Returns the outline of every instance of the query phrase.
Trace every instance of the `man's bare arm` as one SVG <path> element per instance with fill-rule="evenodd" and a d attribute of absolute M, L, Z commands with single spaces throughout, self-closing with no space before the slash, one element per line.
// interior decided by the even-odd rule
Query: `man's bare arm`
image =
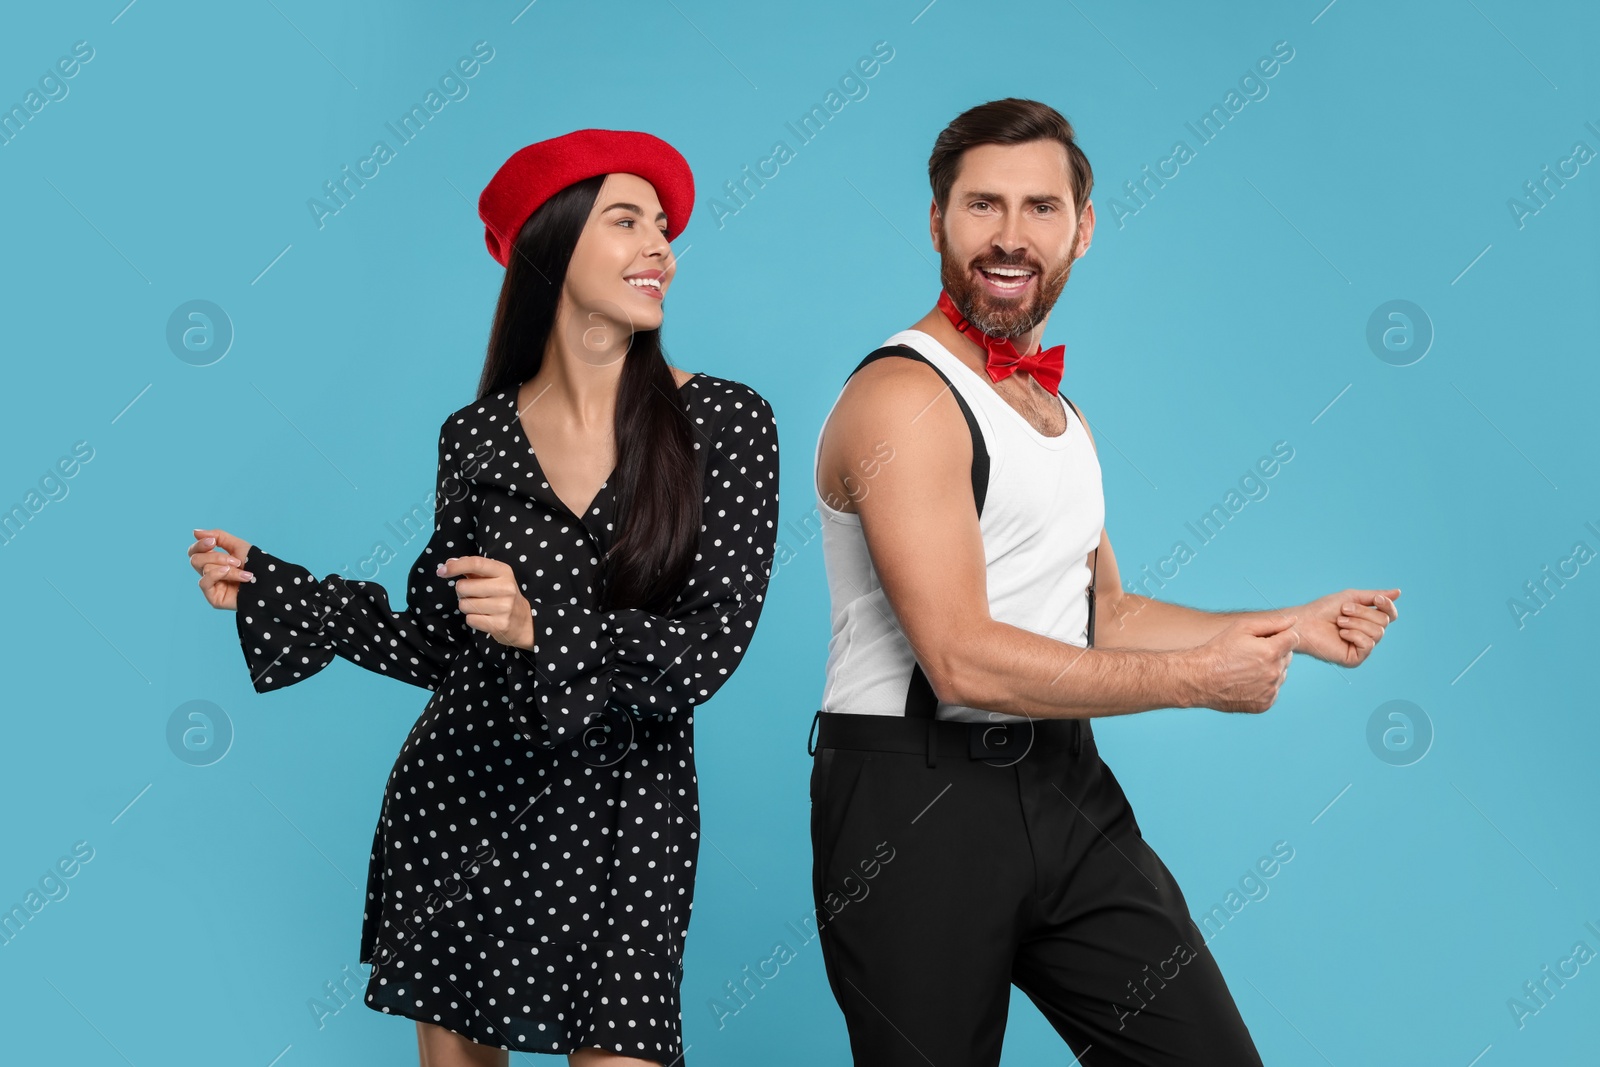
<path fill-rule="evenodd" d="M 970 484 L 971 438 L 954 397 L 933 370 L 915 361 L 883 358 L 851 377 L 825 430 L 820 461 L 821 491 L 839 497 L 840 477 L 889 445 L 893 451 L 849 509 L 859 513 L 868 549 L 890 605 L 941 702 L 1038 717 L 1106 716 L 1170 707 L 1237 705 L 1237 710 L 1264 710 L 1277 690 L 1263 696 L 1258 679 L 1272 672 L 1260 664 L 1241 665 L 1197 650 L 1086 649 L 991 619 L 988 608 L 984 552 Z"/>
<path fill-rule="evenodd" d="M 1185 649 L 1205 644 L 1235 622 L 1242 620 L 1280 620 L 1290 613 L 1277 611 L 1210 612 L 1123 591 L 1108 531 L 1103 529 L 1098 552 L 1099 560 L 1096 575 L 1096 647 L 1104 649 Z"/>

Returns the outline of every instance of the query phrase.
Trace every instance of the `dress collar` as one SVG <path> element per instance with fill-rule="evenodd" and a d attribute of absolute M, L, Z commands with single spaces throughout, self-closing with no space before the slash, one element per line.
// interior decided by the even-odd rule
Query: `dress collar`
<path fill-rule="evenodd" d="M 463 410 L 465 453 L 455 459 L 463 476 L 476 485 L 493 486 L 509 494 L 536 500 L 560 516 L 573 516 L 572 511 L 550 487 L 520 421 L 516 405 L 518 388 L 512 387 L 490 395 Z M 616 471 L 614 467 L 578 521 L 604 546 L 609 546 L 614 531 L 609 529 L 616 512 Z M 679 388 L 680 395 L 688 402 L 704 374 L 700 372 Z M 701 460 L 708 445 L 703 427 L 694 427 L 702 439 Z"/>

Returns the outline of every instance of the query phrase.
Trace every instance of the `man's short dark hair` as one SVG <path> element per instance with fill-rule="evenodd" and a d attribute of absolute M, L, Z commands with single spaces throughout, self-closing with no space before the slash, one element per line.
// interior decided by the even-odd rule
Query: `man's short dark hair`
<path fill-rule="evenodd" d="M 937 137 L 928 166 L 933 195 L 941 215 L 945 213 L 951 191 L 965 150 L 984 144 L 1014 145 L 1037 140 L 1053 140 L 1063 145 L 1068 154 L 1075 212 L 1081 213 L 1088 200 L 1093 182 L 1093 174 L 1088 159 L 1076 142 L 1074 130 L 1070 122 L 1052 107 L 1037 101 L 1015 98 L 1006 98 L 975 106 L 957 116 Z"/>

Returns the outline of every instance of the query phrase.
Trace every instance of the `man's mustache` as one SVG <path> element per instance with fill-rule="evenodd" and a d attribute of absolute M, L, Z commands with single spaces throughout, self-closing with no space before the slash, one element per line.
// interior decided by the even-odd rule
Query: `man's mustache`
<path fill-rule="evenodd" d="M 1042 275 L 1044 271 L 1039 265 L 1024 258 L 1020 260 L 1006 260 L 974 262 L 973 266 L 978 269 L 1001 267 L 1022 268 L 1033 270 L 1034 272 Z"/>

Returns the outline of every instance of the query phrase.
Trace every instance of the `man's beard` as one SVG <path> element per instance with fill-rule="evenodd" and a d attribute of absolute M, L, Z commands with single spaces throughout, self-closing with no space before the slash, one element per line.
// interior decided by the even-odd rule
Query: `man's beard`
<path fill-rule="evenodd" d="M 960 313 L 974 326 L 993 337 L 1012 338 L 1026 334 L 1045 320 L 1066 284 L 1075 261 L 1070 259 L 1054 278 L 1023 253 L 1008 257 L 991 251 L 970 265 L 959 263 L 947 252 L 941 254 L 941 282 Z M 1030 296 L 1022 301 L 993 297 L 968 270 L 972 269 L 1009 267 L 1035 270 Z"/>

